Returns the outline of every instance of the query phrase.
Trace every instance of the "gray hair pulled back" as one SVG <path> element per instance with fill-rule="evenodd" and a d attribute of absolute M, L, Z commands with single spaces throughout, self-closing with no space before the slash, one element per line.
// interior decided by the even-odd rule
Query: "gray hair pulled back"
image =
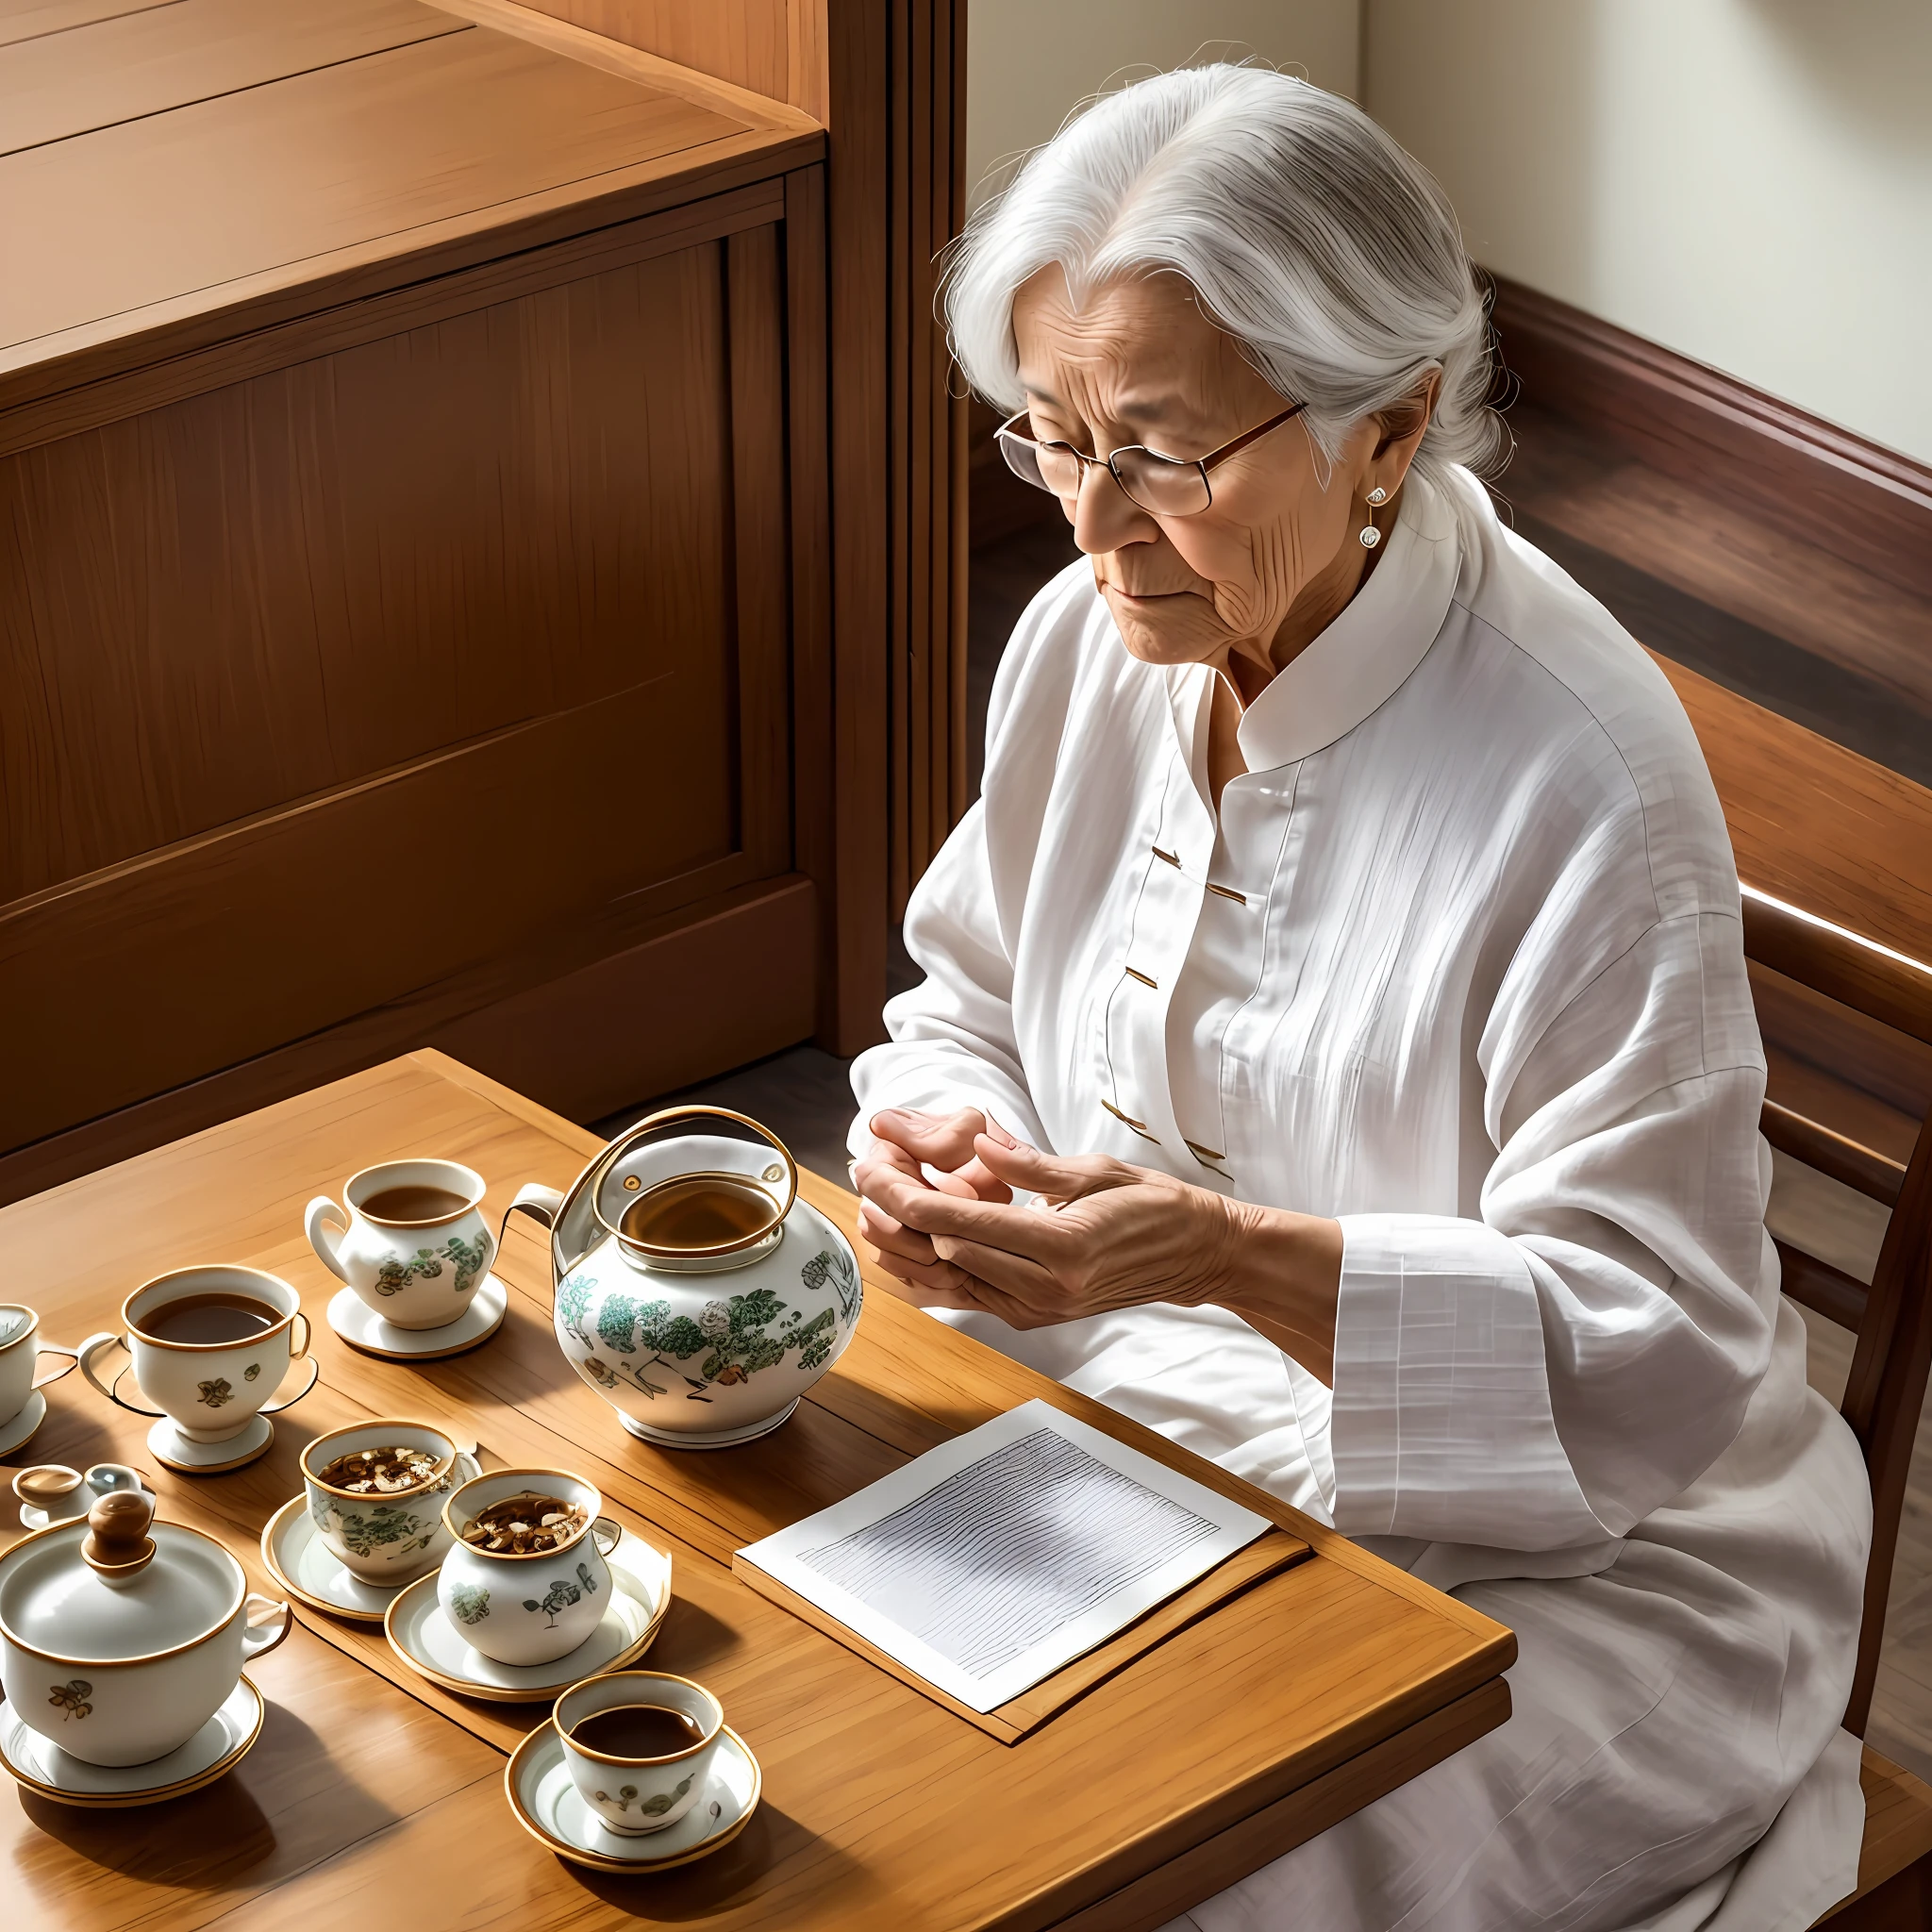
<path fill-rule="evenodd" d="M 948 258 L 943 305 L 954 355 L 974 389 L 1009 411 L 1024 407 L 1012 326 L 1013 297 L 1031 275 L 1058 262 L 1076 304 L 1095 286 L 1124 276 L 1166 271 L 1180 275 L 1277 392 L 1307 405 L 1304 420 L 1314 442 L 1331 461 L 1351 425 L 1410 395 L 1432 369 L 1441 369 L 1441 391 L 1413 467 L 1438 483 L 1454 465 L 1480 474 L 1498 468 L 1507 435 L 1488 400 L 1492 379 L 1487 306 L 1448 201 L 1433 178 L 1365 113 L 1344 99 L 1268 68 L 1217 64 L 1158 75 L 1099 98 L 1028 158 L 1009 186 L 975 211 Z"/>

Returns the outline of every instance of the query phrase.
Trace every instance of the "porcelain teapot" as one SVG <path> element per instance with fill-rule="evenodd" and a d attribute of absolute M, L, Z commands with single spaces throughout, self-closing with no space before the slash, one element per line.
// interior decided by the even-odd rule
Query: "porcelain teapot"
<path fill-rule="evenodd" d="M 290 1607 L 251 1593 L 242 1566 L 218 1541 L 193 1529 L 153 1519 L 153 1495 L 137 1487 L 99 1494 L 85 1517 L 69 1518 L 29 1534 L 0 1557 L 0 1684 L 19 1719 L 74 1757 L 103 1767 L 150 1762 L 187 1742 L 235 1690 L 243 1664 L 274 1648 L 289 1633 Z M 257 1608 L 278 1614 L 278 1621 L 249 1622 Z"/>
<path fill-rule="evenodd" d="M 847 1346 L 859 1318 L 862 1292 L 856 1257 L 839 1228 L 797 1193 L 798 1166 L 777 1137 L 742 1114 L 713 1107 L 687 1106 L 654 1113 L 618 1137 L 585 1168 L 566 1192 L 537 1185 L 523 1187 L 505 1214 L 526 1211 L 549 1225 L 556 1291 L 554 1323 L 558 1342 L 576 1373 L 612 1405 L 625 1427 L 643 1440 L 669 1447 L 713 1448 L 749 1441 L 779 1426 Z"/>

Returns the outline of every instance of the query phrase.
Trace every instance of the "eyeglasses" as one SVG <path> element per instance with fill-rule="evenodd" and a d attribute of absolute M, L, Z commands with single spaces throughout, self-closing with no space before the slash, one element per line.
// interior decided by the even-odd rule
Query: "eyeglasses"
<path fill-rule="evenodd" d="M 1020 411 L 998 428 L 995 439 L 1008 466 L 1022 480 L 1068 501 L 1076 500 L 1090 464 L 1107 468 L 1128 499 L 1151 515 L 1182 518 L 1207 509 L 1213 499 L 1208 471 L 1300 413 L 1307 405 L 1298 403 L 1196 460 L 1176 459 L 1138 444 L 1118 447 L 1104 458 L 1086 455 L 1062 440 L 1037 440 L 1014 427 L 1027 412 Z"/>

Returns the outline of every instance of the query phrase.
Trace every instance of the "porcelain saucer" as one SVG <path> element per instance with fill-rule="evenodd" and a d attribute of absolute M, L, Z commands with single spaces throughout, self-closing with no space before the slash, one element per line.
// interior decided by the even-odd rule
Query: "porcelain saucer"
<path fill-rule="evenodd" d="M 508 1305 L 508 1289 L 492 1273 L 478 1288 L 466 1311 L 455 1322 L 427 1331 L 398 1328 L 369 1308 L 352 1288 L 345 1287 L 330 1299 L 326 1312 L 327 1324 L 340 1338 L 358 1351 L 386 1359 L 414 1362 L 442 1358 L 465 1352 L 488 1341 L 503 1324 Z"/>
<path fill-rule="evenodd" d="M 598 1871 L 639 1874 L 666 1870 L 702 1858 L 728 1844 L 743 1830 L 759 1802 L 762 1771 L 747 1744 L 727 1725 L 723 1728 L 711 1792 L 681 1819 L 660 1831 L 639 1837 L 611 1832 L 589 1807 L 573 1783 L 555 1724 L 547 1723 L 523 1739 L 505 1768 L 505 1790 L 513 1811 L 531 1835 L 563 1858 Z"/>
<path fill-rule="evenodd" d="M 26 1443 L 40 1427 L 48 1411 L 47 1398 L 42 1391 L 33 1391 L 28 1395 L 20 1412 L 0 1430 L 0 1457 L 8 1456 Z"/>
<path fill-rule="evenodd" d="M 190 1740 L 160 1758 L 129 1767 L 103 1767 L 76 1758 L 25 1724 L 9 1707 L 0 1706 L 0 1763 L 24 1787 L 55 1801 L 82 1807 L 115 1808 L 156 1803 L 200 1789 L 224 1775 L 246 1755 L 260 1734 L 265 1715 L 265 1701 L 244 1675 L 231 1695 Z"/>
<path fill-rule="evenodd" d="M 216 1442 L 198 1442 L 183 1435 L 171 1418 L 164 1416 L 154 1422 L 145 1440 L 151 1455 L 169 1468 L 187 1474 L 214 1474 L 242 1467 L 264 1456 L 275 1441 L 275 1424 L 269 1417 L 258 1413 L 237 1434 Z"/>
<path fill-rule="evenodd" d="M 412 1578 L 390 1588 L 360 1580 L 327 1548 L 308 1510 L 306 1493 L 292 1498 L 273 1515 L 263 1529 L 260 1545 L 264 1563 L 280 1589 L 308 1607 L 339 1617 L 381 1624 L 391 1604 Z"/>
<path fill-rule="evenodd" d="M 630 1666 L 651 1646 L 671 1601 L 671 1557 L 627 1531 L 607 1558 L 613 1576 L 612 1600 L 596 1629 L 576 1649 L 549 1663 L 525 1666 L 502 1665 L 475 1651 L 448 1620 L 438 1602 L 435 1572 L 407 1586 L 394 1596 L 384 1618 L 386 1636 L 399 1658 L 421 1675 L 451 1691 L 490 1702 L 547 1701 L 584 1677 Z"/>

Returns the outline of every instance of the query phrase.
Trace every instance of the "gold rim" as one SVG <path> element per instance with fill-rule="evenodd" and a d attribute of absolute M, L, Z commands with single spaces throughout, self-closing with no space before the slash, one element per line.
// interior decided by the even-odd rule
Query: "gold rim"
<path fill-rule="evenodd" d="M 175 1351 L 202 1353 L 228 1351 L 256 1346 L 287 1329 L 301 1313 L 299 1298 L 290 1284 L 267 1272 L 245 1264 L 203 1264 L 168 1271 L 142 1283 L 125 1299 L 120 1313 L 125 1331 L 150 1346 Z M 174 1342 L 153 1335 L 142 1328 L 130 1312 L 133 1301 L 149 1290 L 182 1276 L 223 1272 L 245 1274 L 274 1283 L 295 1298 L 296 1305 L 271 1326 L 251 1336 L 225 1342 L 187 1343 Z"/>
<path fill-rule="evenodd" d="M 238 1685 L 245 1686 L 256 1701 L 255 1722 L 248 1735 L 213 1764 L 203 1771 L 165 1786 L 128 1793 L 78 1794 L 49 1785 L 25 1773 L 0 1753 L 0 1761 L 21 1786 L 51 1800 L 79 1808 L 127 1808 L 154 1803 L 193 1791 L 227 1774 L 256 1743 L 265 1724 L 266 1700 L 244 1674 L 238 1678 Z"/>
<path fill-rule="evenodd" d="M 203 1635 L 167 1649 L 133 1657 L 105 1659 L 46 1652 L 20 1638 L 0 1616 L 0 1635 L 20 1651 L 50 1662 L 103 1670 L 140 1665 L 179 1655 L 208 1641 L 225 1630 L 248 1595 L 247 1576 L 233 1555 L 216 1539 L 188 1525 L 171 1522 L 156 1525 L 207 1543 L 230 1562 L 236 1574 L 238 1594 L 226 1609 Z M 0 1557 L 1 1567 L 31 1544 L 62 1534 L 79 1535 L 89 1528 L 86 1517 L 70 1518 L 25 1535 Z"/>
<path fill-rule="evenodd" d="M 778 1136 L 761 1124 L 733 1109 L 708 1106 L 687 1106 L 662 1109 L 636 1124 L 593 1164 L 601 1169 L 589 1199 L 593 1220 L 625 1248 L 651 1258 L 703 1260 L 725 1257 L 765 1241 L 782 1225 L 797 1197 L 799 1169 L 795 1158 Z M 672 1120 L 726 1118 L 755 1131 L 779 1155 L 787 1170 L 787 1192 L 772 1219 L 755 1232 L 732 1241 L 709 1246 L 673 1249 L 656 1246 L 626 1236 L 603 1216 L 597 1198 L 604 1174 L 638 1141 Z M 666 1180 L 689 1176 L 666 1176 Z"/>
<path fill-rule="evenodd" d="M 469 1479 L 453 1491 L 444 1505 L 441 1516 L 456 1545 L 493 1560 L 546 1560 L 563 1555 L 578 1546 L 593 1530 L 604 1515 L 604 1499 L 600 1491 L 585 1478 L 560 1469 L 513 1467 L 487 1472 Z M 583 1528 L 549 1551 L 519 1553 L 474 1551 L 475 1547 L 465 1542 L 452 1514 L 458 1499 L 465 1490 L 481 1481 L 493 1481 L 511 1476 L 539 1476 L 558 1477 L 591 1491 L 596 1504 Z"/>
<path fill-rule="evenodd" d="M 288 1575 L 273 1554 L 273 1541 L 284 1520 L 306 1504 L 306 1497 L 298 1495 L 284 1505 L 269 1519 L 262 1533 L 260 1546 L 264 1566 L 280 1588 L 304 1606 L 331 1616 L 361 1623 L 380 1624 L 384 1621 L 387 1606 L 381 1609 L 358 1609 L 330 1602 L 305 1590 Z M 391 1597 L 408 1587 L 408 1583 L 397 1586 Z M 365 1588 L 380 1590 L 382 1586 L 364 1584 Z M 426 1580 L 415 1577 L 411 1582 Z"/>
<path fill-rule="evenodd" d="M 267 1436 L 258 1447 L 230 1460 L 220 1463 L 206 1463 L 176 1459 L 165 1454 L 150 1441 L 147 1445 L 158 1460 L 175 1472 L 192 1474 L 209 1474 L 223 1473 L 245 1466 L 267 1453 L 275 1440 L 275 1423 L 271 1417 L 258 1410 L 258 1418 L 267 1425 Z M 161 1420 L 173 1420 L 164 1416 Z"/>
<path fill-rule="evenodd" d="M 30 1340 L 38 1331 L 40 1319 L 37 1311 L 22 1304 L 0 1303 L 0 1315 L 16 1311 L 27 1317 L 25 1326 L 8 1336 L 5 1341 L 0 1341 L 0 1355 Z"/>
<path fill-rule="evenodd" d="M 356 1172 L 343 1184 L 344 1205 L 376 1227 L 411 1228 L 443 1227 L 478 1208 L 487 1194 L 488 1185 L 477 1172 L 462 1163 L 437 1157 L 407 1157 L 399 1159 L 375 1163 Z M 436 1166 L 461 1171 L 475 1185 L 474 1191 L 466 1188 L 465 1207 L 450 1214 L 422 1221 L 400 1221 L 372 1215 L 350 1198 L 352 1191 L 363 1177 L 383 1168 L 403 1166 Z"/>
<path fill-rule="evenodd" d="M 555 1700 L 561 1690 L 554 1685 L 526 1690 L 511 1689 L 447 1675 L 415 1657 L 397 1639 L 393 1621 L 411 1592 L 427 1585 L 433 1591 L 437 1578 L 435 1572 L 404 1587 L 391 1602 L 383 1618 L 384 1634 L 394 1655 L 417 1674 L 445 1690 L 478 1701 L 525 1704 Z M 593 1675 L 622 1670 L 647 1652 L 667 1614 L 673 1595 L 667 1583 L 663 1603 L 650 1618 L 641 1636 Z M 503 1668 L 541 1668 L 535 1666 Z"/>
<path fill-rule="evenodd" d="M 366 1428 L 391 1426 L 421 1430 L 438 1437 L 450 1446 L 437 1474 L 406 1490 L 383 1491 L 379 1500 L 387 1501 L 416 1496 L 437 1487 L 453 1472 L 459 1453 L 453 1438 L 434 1424 L 409 1419 L 378 1417 L 368 1423 L 344 1425 L 311 1440 L 298 1457 L 298 1466 L 306 1481 L 328 1494 L 363 1504 L 373 1500 L 365 1493 L 347 1491 L 323 1482 L 308 1467 L 309 1456 L 324 1444 L 341 1436 L 358 1433 Z"/>
<path fill-rule="evenodd" d="M 331 1319 L 326 1323 L 332 1333 L 358 1352 L 375 1358 L 404 1363 L 417 1363 L 448 1358 L 482 1345 L 499 1331 L 507 1316 L 508 1297 L 508 1285 L 504 1284 L 503 1307 L 490 1326 L 473 1339 L 441 1350 L 409 1351 L 385 1349 L 364 1341 L 347 1333 Z M 488 1291 L 489 1281 L 500 1279 L 491 1271 L 472 1299 L 471 1307 L 476 1307 Z M 358 1307 L 366 1307 L 352 1288 L 345 1288 L 331 1299 L 330 1307 L 343 1293 L 351 1296 Z M 414 1331 L 433 1335 L 440 1330 Z"/>
<path fill-rule="evenodd" d="M 692 1679 L 669 1672 L 647 1672 L 608 1668 L 572 1685 L 558 1695 L 558 1704 L 580 1690 L 618 1677 L 652 1678 L 658 1681 L 683 1684 L 709 1700 L 720 1715 L 700 1740 L 679 1751 L 656 1757 L 644 1758 L 606 1754 L 575 1740 L 562 1726 L 553 1709 L 552 1722 L 559 1736 L 583 1756 L 606 1763 L 627 1766 L 669 1764 L 696 1754 L 710 1744 L 724 1727 L 722 1705 L 713 1692 Z M 625 1707 L 603 1706 L 576 1720 L 572 1729 L 605 1710 Z"/>
<path fill-rule="evenodd" d="M 517 1790 L 517 1772 L 525 1757 L 541 1749 L 546 1732 L 558 1737 L 553 1725 L 540 1726 L 521 1740 L 504 1768 L 505 1790 L 513 1812 L 528 1833 L 556 1855 L 591 1869 L 622 1874 L 637 1874 L 667 1870 L 700 1859 L 724 1848 L 740 1835 L 754 1816 L 761 1800 L 762 1769 L 757 1756 L 729 1724 L 721 1726 L 718 1735 L 732 1739 L 753 1769 L 753 1788 L 741 1815 L 731 1826 L 680 1854 L 661 1858 L 621 1858 L 575 1846 L 547 1831 L 526 1809 Z"/>

